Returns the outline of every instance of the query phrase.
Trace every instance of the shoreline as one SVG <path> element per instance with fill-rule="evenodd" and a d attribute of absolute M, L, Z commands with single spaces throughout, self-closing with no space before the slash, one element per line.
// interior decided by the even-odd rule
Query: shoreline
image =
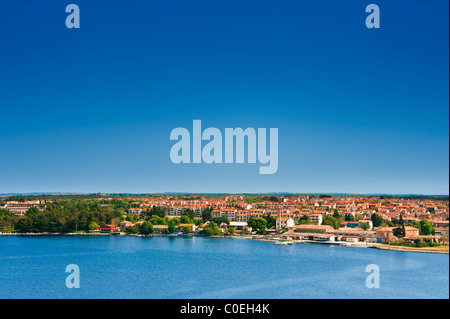
<path fill-rule="evenodd" d="M 142 234 L 128 234 L 123 232 L 113 233 L 81 233 L 83 232 L 75 233 L 54 233 L 50 232 L 36 233 L 22 233 L 0 232 L 0 237 L 3 236 L 123 236 L 142 237 L 146 238 L 153 237 L 198 237 L 221 238 L 227 238 L 245 240 L 264 241 L 276 243 L 280 241 L 280 238 L 269 238 L 261 236 L 228 236 L 222 235 L 207 236 L 200 234 L 150 234 L 146 235 Z M 399 246 L 397 247 L 392 247 L 382 246 L 376 242 L 376 244 L 372 243 L 359 244 L 343 242 L 311 241 L 313 240 L 281 240 L 289 245 L 296 244 L 312 244 L 333 245 L 349 247 L 368 248 L 373 248 L 383 250 L 406 252 L 432 253 L 439 254 L 449 254 L 449 251 L 427 250 L 422 250 L 413 247 L 407 248 Z"/>
<path fill-rule="evenodd" d="M 387 250 L 405 252 L 409 252 L 428 253 L 445 254 L 449 255 L 449 251 L 428 250 L 420 250 L 420 248 L 409 247 L 405 248 L 401 246 L 388 247 L 380 246 L 374 246 L 372 247 L 378 249 L 383 250 Z"/>

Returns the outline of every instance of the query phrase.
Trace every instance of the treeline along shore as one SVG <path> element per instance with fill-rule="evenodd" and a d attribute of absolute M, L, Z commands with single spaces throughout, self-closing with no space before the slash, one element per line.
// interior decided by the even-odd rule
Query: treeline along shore
<path fill-rule="evenodd" d="M 141 204 L 133 199 L 116 198 L 108 199 L 75 196 L 71 198 L 55 196 L 51 199 L 41 200 L 34 199 L 30 201 L 26 198 L 4 198 L 0 204 L 0 231 L 4 234 L 32 235 L 45 234 L 71 235 L 76 234 L 82 235 L 115 234 L 121 231 L 127 234 L 154 235 L 168 235 L 176 233 L 211 235 L 220 235 L 224 232 L 218 226 L 222 223 L 229 223 L 228 218 L 213 218 L 211 214 L 212 208 L 205 208 L 200 216 L 191 209 L 185 209 L 180 216 L 169 216 L 167 208 L 154 205 L 141 210 Z"/>

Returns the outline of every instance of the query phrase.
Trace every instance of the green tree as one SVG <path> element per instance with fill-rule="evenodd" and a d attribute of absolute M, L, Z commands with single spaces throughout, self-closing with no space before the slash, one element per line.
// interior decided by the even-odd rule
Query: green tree
<path fill-rule="evenodd" d="M 115 209 L 120 209 L 124 211 L 125 211 L 132 207 L 131 206 L 129 202 L 130 201 L 119 199 L 114 198 L 114 199 L 111 200 L 110 205 Z"/>
<path fill-rule="evenodd" d="M 421 235 L 433 235 L 435 234 L 435 230 L 432 224 L 432 223 L 425 219 L 422 219 L 420 222 L 420 226 L 419 231 Z"/>
<path fill-rule="evenodd" d="M 95 221 L 91 221 L 89 224 L 88 228 L 90 229 L 88 230 L 92 230 L 100 228 L 100 226 Z"/>
<path fill-rule="evenodd" d="M 412 227 L 419 228 L 420 230 L 421 224 L 419 222 L 412 220 L 414 221 L 411 221 L 407 224 Z"/>
<path fill-rule="evenodd" d="M 404 230 L 404 222 L 401 212 L 400 215 L 398 223 L 399 227 L 402 227 Z"/>
<path fill-rule="evenodd" d="M 382 217 L 377 215 L 375 212 L 374 214 L 372 214 L 371 218 L 373 226 L 374 227 L 378 227 L 382 225 L 384 221 Z"/>
<path fill-rule="evenodd" d="M 186 209 L 182 214 L 183 215 L 187 215 L 192 221 L 195 217 L 195 212 L 191 209 Z"/>
<path fill-rule="evenodd" d="M 276 219 L 278 218 L 271 216 L 271 214 L 269 213 L 267 214 L 265 214 L 261 217 L 264 218 L 266 220 L 267 226 L 266 226 L 269 230 L 272 227 L 276 226 Z"/>
<path fill-rule="evenodd" d="M 267 222 L 266 219 L 262 218 L 254 217 L 250 217 L 247 222 L 248 226 L 252 228 L 253 230 L 260 231 L 265 230 L 267 226 Z"/>
<path fill-rule="evenodd" d="M 370 229 L 370 227 L 369 223 L 364 222 L 364 223 L 361 224 L 362 229 L 366 231 Z"/>
<path fill-rule="evenodd" d="M 8 210 L 3 210 L 3 213 L 1 209 L 0 210 L 0 230 L 7 231 L 12 231 L 14 228 L 14 226 L 18 221 L 22 217 L 19 217 L 11 213 L 10 214 Z"/>
<path fill-rule="evenodd" d="M 343 220 L 353 222 L 355 220 L 353 214 L 346 214 L 345 217 L 345 219 Z"/>
<path fill-rule="evenodd" d="M 149 218 L 149 222 L 153 224 L 154 225 L 166 225 L 167 223 L 166 219 L 161 217 L 157 215 L 152 215 L 150 219 Z"/>
<path fill-rule="evenodd" d="M 13 216 L 13 215 L 9 210 L 5 209 L 0 209 L 0 216 Z"/>
<path fill-rule="evenodd" d="M 309 217 L 308 215 L 305 215 L 301 216 L 298 222 L 298 224 L 313 224 L 313 223 Z"/>
<path fill-rule="evenodd" d="M 27 216 L 20 219 L 15 226 L 15 230 L 16 229 L 20 232 L 26 233 L 27 232 L 34 232 L 35 230 L 33 223 L 33 220 L 29 217 Z"/>
<path fill-rule="evenodd" d="M 168 223 L 168 231 L 169 233 L 173 233 L 177 227 L 180 223 L 180 219 L 177 217 L 175 217 L 171 219 Z"/>
<path fill-rule="evenodd" d="M 26 213 L 24 214 L 29 215 L 34 214 L 38 214 L 40 212 L 38 208 L 34 206 L 30 208 L 26 211 Z"/>
<path fill-rule="evenodd" d="M 197 218 L 193 220 L 194 225 L 199 226 L 201 226 L 202 222 L 202 219 L 201 218 Z"/>
<path fill-rule="evenodd" d="M 129 227 L 126 229 L 126 233 L 133 234 L 137 234 L 140 230 L 140 228 L 138 229 L 135 227 Z"/>
<path fill-rule="evenodd" d="M 229 219 L 228 219 L 225 217 L 214 217 L 209 220 L 217 224 L 218 225 L 220 225 L 222 223 L 226 223 L 228 226 L 230 223 Z"/>
<path fill-rule="evenodd" d="M 184 234 L 188 234 L 188 233 L 192 232 L 192 227 L 188 225 L 184 226 L 182 231 L 183 231 Z"/>
<path fill-rule="evenodd" d="M 192 221 L 189 217 L 188 215 L 183 215 L 178 219 L 180 219 L 180 223 L 192 223 Z"/>
<path fill-rule="evenodd" d="M 127 215 L 125 219 L 126 220 L 132 222 L 130 223 L 135 223 L 136 221 L 134 217 L 135 216 L 129 215 Z"/>
<path fill-rule="evenodd" d="M 153 224 L 148 221 L 144 221 L 140 227 L 139 231 L 141 235 L 142 234 L 150 234 L 154 232 Z"/>
<path fill-rule="evenodd" d="M 203 227 L 203 234 L 207 235 L 208 236 L 218 235 L 222 234 L 222 230 L 213 222 L 211 222 L 209 223 Z"/>
<path fill-rule="evenodd" d="M 323 219 L 322 224 L 323 225 L 327 225 L 331 226 L 335 229 L 339 229 L 339 220 L 332 216 L 327 216 Z"/>
<path fill-rule="evenodd" d="M 145 212 L 146 213 L 142 212 L 148 216 L 152 216 L 155 215 L 159 217 L 164 218 L 166 215 L 167 210 L 161 208 L 160 206 L 154 205 L 149 211 L 145 211 Z"/>
<path fill-rule="evenodd" d="M 212 214 L 211 213 L 213 209 L 212 207 L 209 207 L 204 210 L 203 210 L 202 214 L 202 218 L 203 222 L 209 221 L 212 217 Z"/>
<path fill-rule="evenodd" d="M 233 227 L 228 227 L 228 231 L 231 235 L 232 234 L 235 232 L 235 228 Z"/>
<path fill-rule="evenodd" d="M 404 228 L 399 226 L 399 227 L 393 229 L 392 231 L 394 236 L 399 237 L 397 238 L 401 238 L 405 236 L 405 230 Z"/>

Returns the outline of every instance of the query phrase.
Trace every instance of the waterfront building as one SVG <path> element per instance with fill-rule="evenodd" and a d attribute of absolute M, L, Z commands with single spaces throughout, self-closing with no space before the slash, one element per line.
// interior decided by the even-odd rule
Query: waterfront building
<path fill-rule="evenodd" d="M 164 233 L 168 232 L 168 227 L 170 226 L 166 225 L 153 225 L 153 228 L 155 232 L 159 232 Z"/>
<path fill-rule="evenodd" d="M 383 227 L 381 228 L 376 230 L 376 233 L 377 241 L 381 243 L 388 243 L 392 241 L 394 241 L 398 239 L 393 233 L 393 229 L 397 227 Z M 419 234 L 419 229 L 414 227 L 409 226 L 405 226 L 405 237 L 414 238 L 418 238 Z"/>
<path fill-rule="evenodd" d="M 118 231 L 121 229 L 118 226 L 114 225 L 106 224 L 108 225 L 101 226 L 99 230 L 103 232 L 109 232 Z"/>
<path fill-rule="evenodd" d="M 252 230 L 252 228 L 248 226 L 247 222 L 245 222 L 231 221 L 228 227 L 232 227 L 234 228 L 236 233 L 247 232 L 251 232 Z"/>
<path fill-rule="evenodd" d="M 182 232 L 184 227 L 187 226 L 191 227 L 191 231 L 194 232 L 196 232 L 198 227 L 195 224 L 191 223 L 180 223 L 180 224 L 176 226 L 175 231 L 180 232 Z"/>

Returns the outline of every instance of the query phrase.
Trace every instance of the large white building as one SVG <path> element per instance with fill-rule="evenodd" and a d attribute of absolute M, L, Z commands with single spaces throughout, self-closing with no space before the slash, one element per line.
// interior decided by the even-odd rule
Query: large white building
<path fill-rule="evenodd" d="M 40 208 L 41 203 L 38 199 L 34 201 L 27 201 L 23 202 L 13 201 L 6 202 L 1 208 L 8 210 L 12 213 L 13 213 L 19 216 L 24 216 L 25 213 L 32 207 L 36 207 Z"/>
<path fill-rule="evenodd" d="M 322 223 L 323 218 L 322 214 L 312 214 L 310 215 L 309 216 L 310 220 L 312 221 L 314 225 L 321 225 Z"/>
<path fill-rule="evenodd" d="M 224 217 L 230 220 L 235 220 L 236 216 L 236 210 L 234 209 L 216 209 L 211 212 L 211 215 L 214 219 L 214 217 Z"/>

